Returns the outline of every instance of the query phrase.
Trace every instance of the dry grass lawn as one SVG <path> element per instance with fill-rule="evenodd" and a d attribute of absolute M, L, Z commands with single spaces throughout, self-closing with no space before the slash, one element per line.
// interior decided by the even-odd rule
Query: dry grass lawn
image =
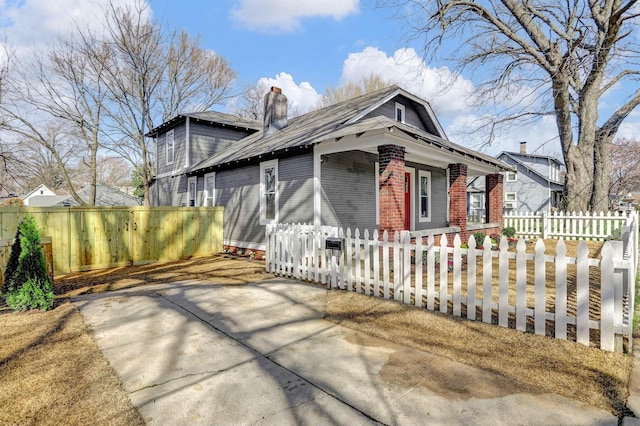
<path fill-rule="evenodd" d="M 125 389 L 91 337 L 78 310 L 67 300 L 70 296 L 88 293 L 96 293 L 162 282 L 192 279 L 234 285 L 258 281 L 266 277 L 263 264 L 214 256 L 178 262 L 130 267 L 71 274 L 55 278 L 56 308 L 47 312 L 36 311 L 14 314 L 5 307 L 0 309 L 0 329 L 3 335 L 0 349 L 0 425 L 56 425 L 60 424 L 135 425 L 144 424 L 144 420 L 132 405 Z"/>
<path fill-rule="evenodd" d="M 119 381 L 90 337 L 79 313 L 66 299 L 70 296 L 179 280 L 199 280 L 231 285 L 240 285 L 269 278 L 262 263 L 236 260 L 221 255 L 178 262 L 121 268 L 72 274 L 56 278 L 57 308 L 49 312 L 31 312 L 14 315 L 4 311 L 0 316 L 0 328 L 5 336 L 0 353 L 0 424 L 101 424 L 126 425 L 143 423 Z M 604 352 L 577 344 L 519 332 L 476 322 L 465 321 L 389 301 L 342 291 L 330 291 L 327 300 L 325 319 L 379 337 L 451 358 L 460 362 L 492 371 L 538 387 L 544 391 L 555 392 L 620 415 L 628 414 L 625 403 L 632 360 L 629 356 Z"/>

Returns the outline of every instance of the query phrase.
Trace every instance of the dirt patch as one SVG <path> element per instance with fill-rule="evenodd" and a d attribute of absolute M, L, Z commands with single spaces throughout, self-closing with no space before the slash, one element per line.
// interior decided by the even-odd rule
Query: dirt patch
<path fill-rule="evenodd" d="M 65 298 L 90 293 L 99 293 L 151 284 L 164 283 L 174 281 L 188 281 L 213 282 L 224 285 L 242 285 L 273 277 L 265 272 L 264 262 L 258 261 L 240 260 L 230 255 L 215 255 L 174 262 L 123 267 L 85 272 L 76 272 L 55 277 L 55 292 L 58 298 Z"/>
<path fill-rule="evenodd" d="M 480 390 L 480 394 L 490 398 L 502 386 L 510 393 L 527 391 L 533 387 L 545 392 L 553 392 L 611 412 L 619 416 L 630 413 L 625 405 L 629 375 L 632 365 L 632 358 L 621 354 L 607 352 L 570 342 L 558 340 L 439 314 L 399 303 L 356 293 L 336 290 L 329 293 L 325 310 L 325 319 L 381 339 L 408 346 L 497 374 L 506 378 L 504 383 L 487 384 L 487 389 Z M 383 373 L 388 380 L 414 380 L 424 374 L 433 374 L 432 382 L 415 381 L 422 386 L 429 386 L 431 390 L 439 389 L 445 396 L 453 398 L 466 398 L 472 388 L 450 383 L 435 370 L 431 371 L 424 361 L 416 360 L 410 363 L 392 358 Z M 410 365 L 411 369 L 403 371 L 403 365 Z M 516 381 L 521 384 L 513 387 Z"/>

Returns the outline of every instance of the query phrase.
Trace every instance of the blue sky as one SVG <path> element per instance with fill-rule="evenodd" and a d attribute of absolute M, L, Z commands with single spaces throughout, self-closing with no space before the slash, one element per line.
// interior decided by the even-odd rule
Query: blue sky
<path fill-rule="evenodd" d="M 418 42 L 409 43 L 405 36 L 404 21 L 394 18 L 398 11 L 385 8 L 375 8 L 373 0 L 147 0 L 153 17 L 174 28 L 187 30 L 191 35 L 200 35 L 202 45 L 225 57 L 239 74 L 234 88 L 238 93 L 247 85 L 256 85 L 258 81 L 282 87 L 294 109 L 306 110 L 316 105 L 326 87 L 359 80 L 373 72 L 387 80 L 394 81 L 430 102 L 452 141 L 477 149 L 484 140 L 479 133 L 471 133 L 482 113 L 472 105 L 475 84 L 468 75 L 454 76 L 444 63 L 424 63 Z M 0 0 L 0 25 L 5 28 L 7 42 L 21 52 L 31 49 L 42 50 L 53 36 L 64 35 L 71 27 L 69 19 L 81 20 L 88 25 L 99 18 L 100 0 Z M 503 150 L 517 150 L 519 141 L 528 141 L 528 149 L 547 154 L 560 154 L 553 117 L 547 117 L 529 126 L 515 128 L 498 135 L 494 144 L 484 150 L 494 155 Z M 636 137 L 637 115 L 621 129 L 620 136 Z M 114 0 L 118 3 L 131 4 L 137 0 Z"/>

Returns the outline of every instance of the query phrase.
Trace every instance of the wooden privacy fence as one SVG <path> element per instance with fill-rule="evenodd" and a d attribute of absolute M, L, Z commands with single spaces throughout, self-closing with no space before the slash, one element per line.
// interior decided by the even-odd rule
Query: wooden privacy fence
<path fill-rule="evenodd" d="M 628 225 L 633 215 L 637 218 L 637 212 L 621 213 L 617 212 L 584 213 L 580 212 L 555 212 L 551 213 L 543 212 L 514 212 L 506 213 L 503 217 L 503 228 L 510 227 L 515 228 L 517 236 L 527 238 L 562 238 L 571 240 L 584 239 L 602 241 L 610 239 L 621 239 L 621 230 Z"/>
<path fill-rule="evenodd" d="M 182 259 L 223 251 L 223 207 L 61 207 L 37 208 L 0 208 L 0 239 L 14 239 L 19 220 L 27 213 L 34 217 L 41 235 L 52 239 L 54 273 L 59 273 Z M 4 271 L 4 264 L 0 262 L 0 268 Z"/>
<path fill-rule="evenodd" d="M 437 246 L 432 235 L 425 244 L 420 238 L 412 242 L 409 232 L 395 233 L 390 241 L 386 230 L 380 239 L 377 229 L 372 233 L 329 228 L 315 228 L 304 225 L 268 225 L 266 232 L 266 270 L 274 274 L 325 284 L 331 287 L 399 301 L 432 310 L 565 340 L 573 340 L 585 345 L 594 344 L 607 351 L 622 350 L 624 336 L 631 347 L 634 288 L 637 257 L 624 258 L 623 253 L 632 245 L 637 253 L 637 232 L 627 232 L 624 242 L 605 242 L 599 259 L 589 258 L 586 242 L 579 242 L 576 256 L 568 256 L 564 240 L 559 240 L 551 255 L 542 240 L 538 240 L 534 247 L 521 238 L 512 250 L 504 236 L 496 249 L 491 249 L 491 240 L 486 236 L 482 247 L 477 247 L 473 237 L 469 238 L 468 246 L 462 245 L 459 235 L 454 236 L 452 247 L 447 246 L 447 237 L 443 233 Z M 343 250 L 328 250 L 325 243 L 328 237 L 343 238 Z"/>

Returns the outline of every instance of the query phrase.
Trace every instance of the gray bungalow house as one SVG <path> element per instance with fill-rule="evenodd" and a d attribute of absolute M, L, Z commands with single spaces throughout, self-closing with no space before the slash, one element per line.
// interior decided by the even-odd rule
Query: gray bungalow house
<path fill-rule="evenodd" d="M 502 215 L 503 172 L 515 169 L 495 158 L 449 142 L 429 104 L 422 99 L 396 86 L 387 88 L 323 108 L 291 119 L 287 119 L 287 98 L 277 87 L 265 95 L 265 115 L 262 123 L 213 112 L 181 114 L 149 132 L 147 136 L 155 138 L 157 150 L 157 175 L 151 189 L 153 205 L 195 206 L 212 205 L 224 206 L 224 237 L 226 247 L 264 250 L 265 225 L 269 223 L 305 223 L 384 231 L 409 230 L 414 237 L 445 233 L 461 233 L 463 238 L 480 229 L 488 233 L 500 231 Z M 466 188 L 467 174 L 484 177 L 487 186 L 486 223 L 467 226 Z"/>
<path fill-rule="evenodd" d="M 520 142 L 520 152 L 502 152 L 497 158 L 514 167 L 517 171 L 505 173 L 504 186 L 504 202 L 505 212 L 517 211 L 526 212 L 549 212 L 560 207 L 564 190 L 564 164 L 552 156 L 528 154 L 526 150 L 526 142 Z"/>

